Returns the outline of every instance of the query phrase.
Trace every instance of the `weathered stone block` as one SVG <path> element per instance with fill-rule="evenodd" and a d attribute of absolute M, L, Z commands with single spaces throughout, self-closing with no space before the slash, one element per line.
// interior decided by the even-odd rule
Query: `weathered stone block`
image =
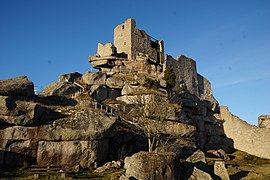
<path fill-rule="evenodd" d="M 225 166 L 225 161 L 221 160 L 219 161 L 220 160 L 214 162 L 214 173 L 218 176 L 223 180 L 230 180 L 229 175 Z"/>
<path fill-rule="evenodd" d="M 142 179 L 168 179 L 172 180 L 175 179 L 174 172 L 174 165 L 173 160 L 174 162 L 175 155 L 174 153 L 170 153 L 158 154 L 151 152 L 139 152 L 130 157 L 126 157 L 125 160 L 124 168 L 126 169 L 126 173 L 125 174 L 128 178 L 133 177 L 131 178 Z"/>
<path fill-rule="evenodd" d="M 65 96 L 73 94 L 79 90 L 80 88 L 76 85 L 70 82 L 54 82 L 44 88 L 43 92 L 40 93 L 40 95 L 45 96 Z"/>
<path fill-rule="evenodd" d="M 85 72 L 87 73 L 83 74 L 82 79 L 85 84 L 90 85 L 105 85 L 106 83 L 106 74 L 98 72 Z"/>
<path fill-rule="evenodd" d="M 0 95 L 9 96 L 7 95 L 22 96 L 33 96 L 34 94 L 34 86 L 33 82 L 29 81 L 27 77 L 25 76 L 18 76 L 18 77 L 5 80 L 0 80 Z"/>
<path fill-rule="evenodd" d="M 37 165 L 52 165 L 67 164 L 71 166 L 80 165 L 83 169 L 92 166 L 97 166 L 104 162 L 107 156 L 108 152 L 108 140 L 100 140 L 98 141 L 64 141 L 60 142 L 48 141 L 41 141 L 38 143 L 37 160 Z"/>
<path fill-rule="evenodd" d="M 122 89 L 124 85 L 124 81 L 120 80 L 122 79 L 112 77 L 110 79 L 109 77 L 106 81 L 106 85 L 111 88 L 114 89 Z"/>

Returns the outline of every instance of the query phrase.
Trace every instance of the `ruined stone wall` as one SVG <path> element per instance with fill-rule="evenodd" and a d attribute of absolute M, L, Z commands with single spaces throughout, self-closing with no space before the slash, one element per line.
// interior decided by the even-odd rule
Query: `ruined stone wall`
<path fill-rule="evenodd" d="M 98 43 L 97 54 L 101 56 L 101 57 L 110 56 L 113 54 L 112 49 L 112 45 L 113 47 L 112 43 L 107 43 L 103 45 L 104 44 Z"/>
<path fill-rule="evenodd" d="M 119 24 L 114 30 L 114 44 L 117 48 L 117 52 L 122 53 L 122 52 L 126 53 L 129 59 L 133 56 L 132 51 L 131 44 L 132 40 L 132 33 L 134 30 L 136 26 L 136 24 L 134 20 L 130 18 L 123 23 L 124 24 Z"/>
<path fill-rule="evenodd" d="M 130 18 L 130 19 L 126 20 L 123 24 L 118 25 L 114 30 L 114 44 L 117 48 L 118 52 L 125 52 L 128 56 L 129 59 L 135 60 L 139 53 L 145 54 L 156 63 L 163 63 L 164 61 L 164 48 L 163 41 L 153 40 L 145 31 L 137 29 L 135 20 Z"/>
<path fill-rule="evenodd" d="M 258 127 L 263 128 L 269 128 L 270 130 L 270 115 L 264 115 L 266 114 L 259 116 L 258 119 Z"/>
<path fill-rule="evenodd" d="M 175 60 L 172 56 L 167 56 L 166 62 L 166 66 L 171 67 L 173 70 L 176 76 L 176 87 L 180 87 L 179 86 L 182 79 L 186 84 L 187 88 L 190 92 L 190 93 L 195 95 L 199 97 L 198 88 L 198 80 L 197 75 L 196 62 L 193 60 L 182 55 L 177 59 L 179 60 Z"/>
<path fill-rule="evenodd" d="M 214 103 L 218 103 L 216 99 L 214 98 L 212 90 L 210 81 L 198 73 L 197 72 L 198 85 L 198 89 L 199 97 L 202 99 L 207 100 Z"/>
<path fill-rule="evenodd" d="M 234 147 L 239 150 L 244 151 L 250 154 L 260 157 L 270 159 L 270 129 L 264 128 L 259 128 L 255 126 L 251 125 L 230 113 L 227 107 L 223 106 L 221 106 L 220 111 L 220 115 L 221 119 L 225 121 L 223 125 L 224 127 L 225 134 L 234 141 Z"/>

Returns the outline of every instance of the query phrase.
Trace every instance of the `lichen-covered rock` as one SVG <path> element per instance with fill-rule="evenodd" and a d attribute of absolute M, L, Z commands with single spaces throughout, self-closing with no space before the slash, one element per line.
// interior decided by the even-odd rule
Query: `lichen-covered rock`
<path fill-rule="evenodd" d="M 206 159 L 204 153 L 199 149 L 186 159 L 187 162 L 195 163 L 200 162 L 206 163 Z"/>
<path fill-rule="evenodd" d="M 76 111 L 75 114 L 70 117 L 60 119 L 51 124 L 33 127 L 13 126 L 0 129 L 0 165 L 12 163 L 11 160 L 15 162 L 18 157 L 18 161 L 23 163 L 17 165 L 30 164 L 37 162 L 45 165 L 60 163 L 67 163 L 71 165 L 77 165 L 79 164 L 83 167 L 88 167 L 96 165 L 101 165 L 108 156 L 108 152 L 109 138 L 114 137 L 114 128 L 116 124 L 116 117 L 110 117 L 98 112 L 89 109 L 87 110 Z M 20 160 L 24 157 L 26 158 L 31 158 L 31 161 L 26 160 L 24 161 Z M 18 154 L 18 156 L 5 156 L 8 154 Z M 10 144 L 14 141 L 15 143 L 12 149 Z M 22 148 L 24 151 L 22 154 Z M 38 155 L 34 152 L 38 152 Z"/>
<path fill-rule="evenodd" d="M 109 88 L 116 89 L 122 89 L 124 85 L 124 81 L 120 80 L 122 79 L 112 77 L 111 78 L 107 78 L 106 83 L 106 84 Z"/>
<path fill-rule="evenodd" d="M 144 179 L 164 179 L 171 180 L 175 179 L 174 170 L 174 165 L 173 160 L 174 162 L 175 154 L 173 153 L 167 153 L 159 154 L 152 152 L 140 152 L 135 154 L 130 157 L 125 158 L 125 162 L 124 167 L 126 170 L 125 176 L 129 178 Z"/>
<path fill-rule="evenodd" d="M 86 72 L 86 73 L 82 75 L 82 80 L 85 84 L 90 85 L 105 85 L 106 83 L 106 75 L 105 73 L 97 72 Z"/>
<path fill-rule="evenodd" d="M 16 105 L 15 104 L 13 99 L 8 96 L 0 96 L 0 115 L 7 114 L 9 110 L 14 109 Z"/>
<path fill-rule="evenodd" d="M 139 86 L 134 86 L 127 84 L 125 84 L 121 92 L 121 95 L 131 95 L 146 94 L 148 92 L 149 94 L 149 89 L 145 88 L 147 87 Z"/>
<path fill-rule="evenodd" d="M 44 89 L 42 93 L 40 93 L 40 95 L 45 96 L 65 96 L 73 94 L 79 90 L 80 88 L 76 85 L 70 82 L 54 82 L 52 83 L 46 87 Z"/>
<path fill-rule="evenodd" d="M 34 85 L 32 81 L 29 81 L 27 77 L 25 76 L 18 76 L 18 77 L 5 80 L 0 80 L 0 95 L 9 96 L 9 95 L 18 96 L 33 96 L 34 94 Z"/>
<path fill-rule="evenodd" d="M 207 173 L 195 167 L 194 168 L 191 175 L 188 179 L 189 180 L 212 180 L 212 177 Z"/>
<path fill-rule="evenodd" d="M 37 156 L 37 164 L 42 165 L 62 164 L 75 165 L 79 165 L 83 168 L 95 167 L 101 164 L 106 159 L 108 152 L 108 144 L 109 146 L 108 140 L 104 139 L 105 140 L 91 141 L 62 141 L 58 142 L 50 141 L 41 141 L 38 143 Z"/>
<path fill-rule="evenodd" d="M 77 72 L 73 72 L 73 73 L 64 74 L 60 76 L 59 77 L 59 81 L 62 82 L 73 82 L 77 79 L 82 77 L 82 74 L 81 74 Z"/>
<path fill-rule="evenodd" d="M 0 119 L 4 122 L 8 124 L 15 125 L 31 125 L 35 124 L 36 125 L 47 122 L 47 121 L 51 121 L 57 118 L 61 117 L 60 114 L 53 111 L 39 104 L 32 102 L 21 101 L 18 101 L 14 102 L 10 102 L 8 103 L 5 108 L 4 104 L 0 103 L 0 107 L 3 107 L 3 110 L 0 110 Z M 0 101 L 1 103 L 1 99 L 0 97 Z"/>
<path fill-rule="evenodd" d="M 158 99 L 161 102 L 168 102 L 168 98 L 166 97 L 158 96 L 158 97 L 153 94 L 146 94 L 144 95 L 126 95 L 118 97 L 115 99 L 117 100 L 125 102 L 127 104 L 144 104 L 153 102 Z"/>
<path fill-rule="evenodd" d="M 219 161 L 215 161 L 214 164 L 214 173 L 218 176 L 223 180 L 230 180 L 229 175 L 225 166 L 225 161 L 221 160 Z"/>

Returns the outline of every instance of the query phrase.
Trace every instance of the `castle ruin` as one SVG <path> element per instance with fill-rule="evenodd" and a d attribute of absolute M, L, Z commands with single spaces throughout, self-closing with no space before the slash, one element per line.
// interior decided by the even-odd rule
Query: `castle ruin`
<path fill-rule="evenodd" d="M 97 54 L 89 57 L 89 62 L 91 63 L 92 67 L 104 72 L 114 72 L 118 73 L 133 72 L 144 72 L 156 75 L 162 78 L 163 77 L 163 73 L 166 67 L 172 68 L 176 76 L 176 81 L 175 88 L 179 87 L 180 82 L 184 82 L 186 85 L 189 92 L 201 98 L 217 104 L 217 102 L 213 96 L 210 82 L 204 77 L 197 73 L 196 63 L 193 59 L 185 57 L 184 55 L 178 56 L 176 60 L 171 56 L 166 54 L 166 59 L 164 53 L 164 44 L 163 40 L 158 40 L 153 38 L 144 31 L 137 28 L 135 20 L 129 17 L 124 23 L 120 24 L 114 28 L 114 43 L 108 43 L 104 44 L 98 43 Z"/>
<path fill-rule="evenodd" d="M 89 61 L 93 67 L 101 70 L 102 71 L 113 71 L 113 72 L 133 70 L 136 71 L 141 71 L 162 72 L 162 65 L 164 62 L 164 44 L 162 40 L 157 40 L 148 35 L 146 32 L 137 28 L 135 20 L 129 17 L 124 23 L 117 26 L 114 30 L 114 44 L 110 43 L 102 44 L 98 42 L 97 54 L 89 57 Z"/>

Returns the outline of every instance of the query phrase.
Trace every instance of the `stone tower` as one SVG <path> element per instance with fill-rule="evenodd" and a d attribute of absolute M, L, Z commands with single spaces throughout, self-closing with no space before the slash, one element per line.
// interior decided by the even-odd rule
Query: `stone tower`
<path fill-rule="evenodd" d="M 117 48 L 118 53 L 119 52 L 123 52 L 127 54 L 128 59 L 133 60 L 139 59 L 137 57 L 143 56 L 147 56 L 153 63 L 162 64 L 164 63 L 164 44 L 162 40 L 157 40 L 148 35 L 144 30 L 140 30 L 136 27 L 136 23 L 134 19 L 130 18 L 123 23 L 124 24 L 119 24 L 114 30 L 114 44 Z"/>

